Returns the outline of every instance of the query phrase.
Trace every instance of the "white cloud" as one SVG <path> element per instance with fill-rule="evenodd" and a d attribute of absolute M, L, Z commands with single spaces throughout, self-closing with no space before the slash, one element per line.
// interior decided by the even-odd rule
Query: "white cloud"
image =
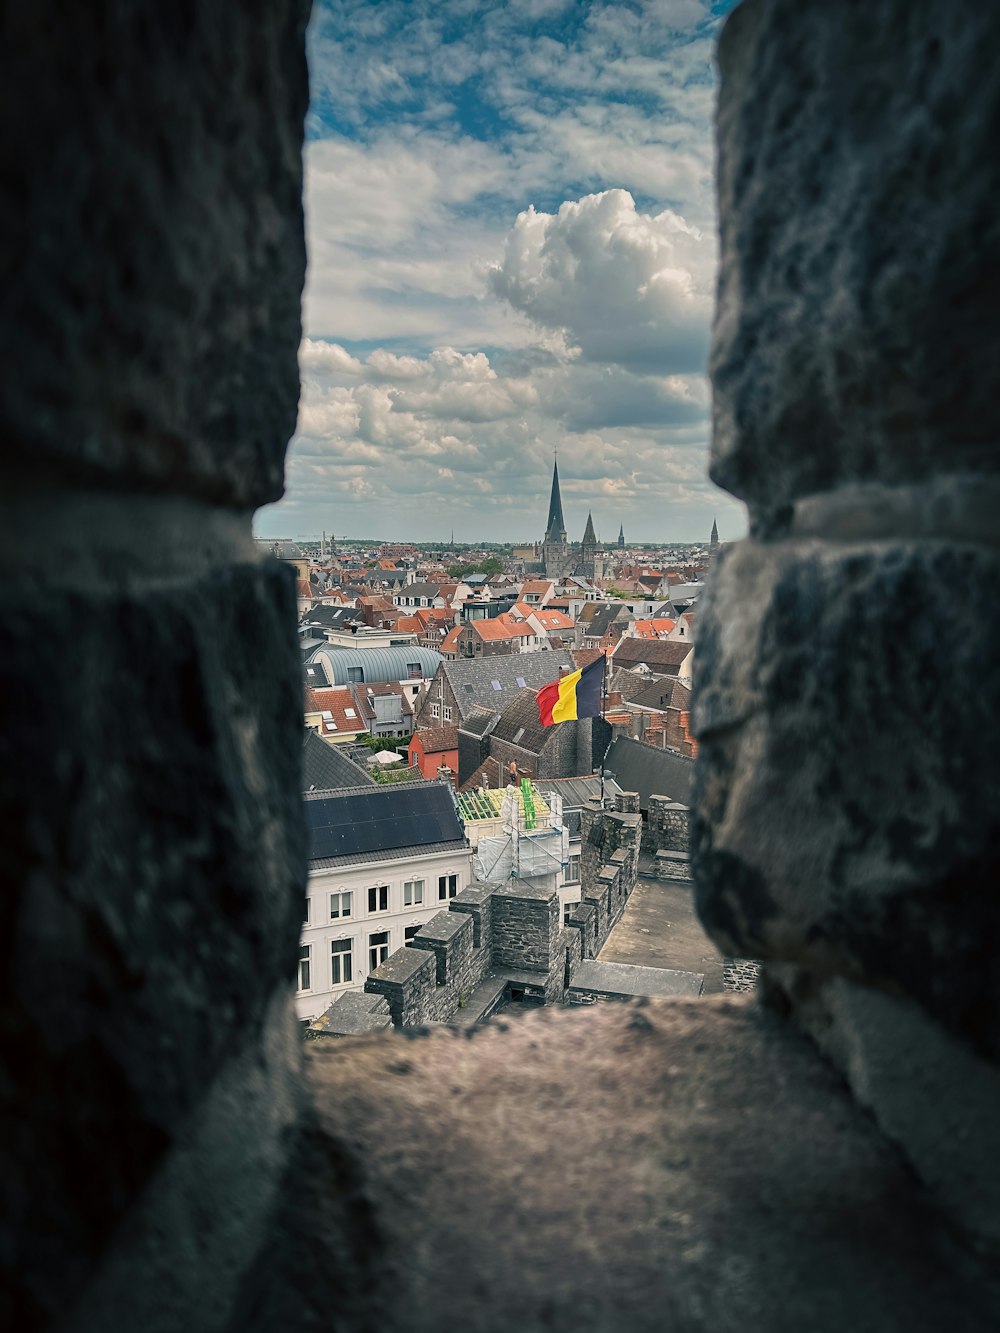
<path fill-rule="evenodd" d="M 654 216 L 637 212 L 631 194 L 618 188 L 562 204 L 557 215 L 527 211 L 520 214 L 506 242 L 502 262 L 490 271 L 492 290 L 535 323 L 564 333 L 570 345 L 579 348 L 584 360 L 670 375 L 704 370 L 712 305 L 712 241 L 668 209 Z"/>
<path fill-rule="evenodd" d="M 288 469 L 289 495 L 265 518 L 270 531 L 347 530 L 430 537 L 451 529 L 464 536 L 535 538 L 543 526 L 553 446 L 559 446 L 567 520 L 578 536 L 590 507 L 601 531 L 696 536 L 727 508 L 707 481 L 708 397 L 704 373 L 715 260 L 711 133 L 713 15 L 707 0 L 639 0 L 627 5 L 586 0 L 321 0 L 310 31 L 311 139 L 305 161 L 309 258 L 301 354 L 302 404 Z"/>

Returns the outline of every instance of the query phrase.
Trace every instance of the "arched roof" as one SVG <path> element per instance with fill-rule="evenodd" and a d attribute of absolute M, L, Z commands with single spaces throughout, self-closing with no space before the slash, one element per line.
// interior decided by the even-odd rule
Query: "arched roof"
<path fill-rule="evenodd" d="M 375 647 L 358 649 L 333 646 L 321 646 L 310 656 L 309 661 L 323 659 L 331 684 L 337 686 L 355 683 L 359 679 L 352 669 L 361 668 L 361 681 L 365 683 L 400 681 L 414 677 L 409 664 L 418 663 L 421 677 L 432 678 L 443 659 L 441 654 L 433 649 L 413 644 L 401 646 Z"/>

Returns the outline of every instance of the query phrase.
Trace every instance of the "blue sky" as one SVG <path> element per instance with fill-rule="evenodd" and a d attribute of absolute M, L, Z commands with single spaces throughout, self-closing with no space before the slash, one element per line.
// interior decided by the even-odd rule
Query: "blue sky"
<path fill-rule="evenodd" d="M 289 453 L 286 497 L 257 516 L 260 535 L 304 535 L 321 531 L 399 539 L 529 540 L 542 535 L 553 453 L 557 447 L 569 535 L 578 540 L 590 509 L 600 536 L 656 541 L 704 539 L 716 514 L 724 540 L 744 531 L 743 509 L 708 483 L 709 396 L 705 373 L 716 259 L 712 174 L 713 49 L 720 17 L 732 4 L 669 0 L 605 4 L 560 0 L 379 0 L 318 3 L 308 37 L 312 94 L 305 163 L 309 265 L 305 295 L 301 417 Z"/>

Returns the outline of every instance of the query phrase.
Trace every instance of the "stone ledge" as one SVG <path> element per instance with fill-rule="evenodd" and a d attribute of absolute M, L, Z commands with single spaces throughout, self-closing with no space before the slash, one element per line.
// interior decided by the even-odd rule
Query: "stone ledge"
<path fill-rule="evenodd" d="M 377 1326 L 384 1333 L 436 1333 L 442 1327 L 574 1330 L 578 1333 L 842 1333 L 938 1333 L 945 1328 L 994 1333 L 997 1290 L 971 1256 L 959 1252 L 919 1186 L 810 1042 L 748 1000 L 651 1001 L 574 1011 L 538 1010 L 509 1025 L 502 1018 L 467 1035 L 438 1030 L 413 1042 L 394 1036 L 310 1045 L 308 1062 L 320 1129 L 300 1179 L 315 1182 L 305 1196 L 291 1189 L 288 1216 L 253 1268 L 260 1286 L 245 1293 L 244 1333 L 293 1325 L 322 1328 L 333 1296 L 344 1333 Z M 338 1245 L 336 1254 L 315 1238 L 355 1235 L 360 1218 L 378 1226 L 377 1256 L 363 1243 Z M 281 1262 L 291 1264 L 283 1292 L 273 1280 Z"/>

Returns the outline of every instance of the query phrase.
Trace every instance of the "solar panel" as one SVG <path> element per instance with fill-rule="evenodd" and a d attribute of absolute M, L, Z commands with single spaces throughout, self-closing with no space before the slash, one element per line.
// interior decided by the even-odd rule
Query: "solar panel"
<path fill-rule="evenodd" d="M 400 788 L 342 795 L 306 802 L 306 814 L 309 831 L 309 853 L 311 859 L 391 851 L 396 848 L 462 839 L 463 833 L 449 793 L 444 787 L 425 787 L 410 789 Z"/>

